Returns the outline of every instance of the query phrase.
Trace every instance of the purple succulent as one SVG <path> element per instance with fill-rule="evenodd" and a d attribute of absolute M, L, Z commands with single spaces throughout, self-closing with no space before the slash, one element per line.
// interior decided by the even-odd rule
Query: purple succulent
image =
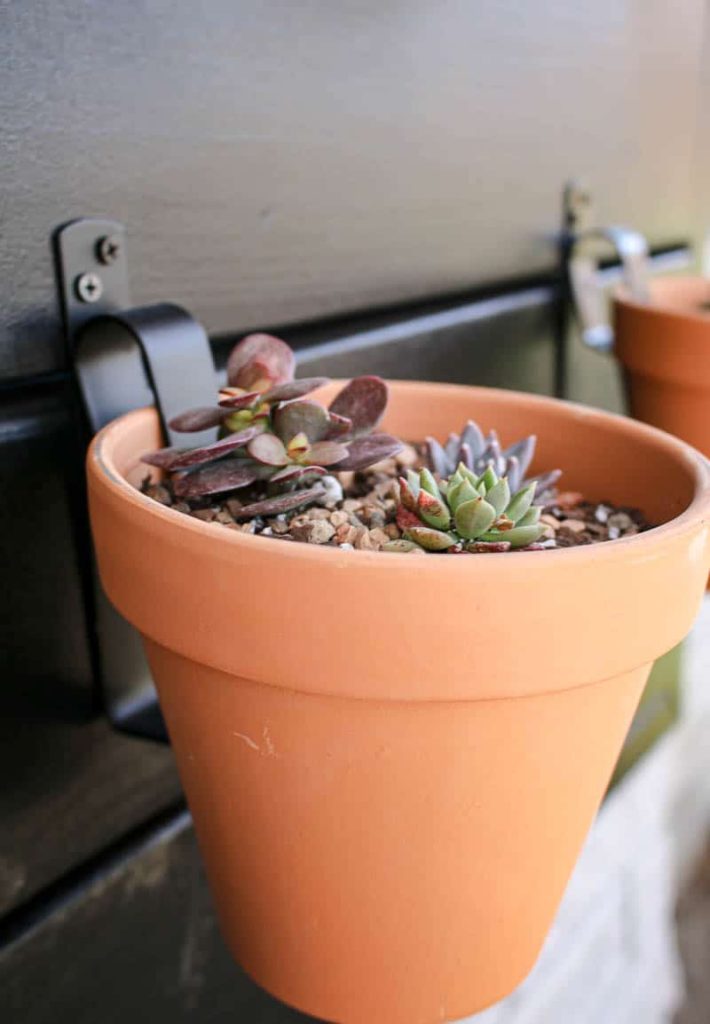
<path fill-rule="evenodd" d="M 460 435 L 452 432 L 444 446 L 432 437 L 427 438 L 427 461 L 430 469 L 442 480 L 452 476 L 461 464 L 479 476 L 490 466 L 498 476 L 506 476 L 513 492 L 534 480 L 536 484 L 536 500 L 545 502 L 552 497 L 554 486 L 561 475 L 561 470 L 553 470 L 533 479 L 526 479 L 526 474 L 534 455 L 537 438 L 533 435 L 523 438 L 503 451 L 496 431 L 492 430 L 485 436 L 475 421 L 469 420 L 464 426 Z"/>
<path fill-rule="evenodd" d="M 355 378 L 340 391 L 328 409 L 305 397 L 329 381 L 321 376 L 294 380 L 295 357 L 286 343 L 267 334 L 252 334 L 236 344 L 228 360 L 228 387 L 221 390 L 217 406 L 189 410 L 170 421 L 173 431 L 188 433 L 219 425 L 223 438 L 209 445 L 191 449 L 168 448 L 145 455 L 143 461 L 173 474 L 173 486 L 177 496 L 194 498 L 236 490 L 262 481 L 272 490 L 288 490 L 290 494 L 268 495 L 266 503 L 289 497 L 289 507 L 293 507 L 293 489 L 306 488 L 302 495 L 311 495 L 313 482 L 331 467 L 336 471 L 364 469 L 398 452 L 403 445 L 391 435 L 371 432 L 381 419 L 387 403 L 387 384 L 375 375 Z M 262 501 L 246 507 L 263 506 Z"/>

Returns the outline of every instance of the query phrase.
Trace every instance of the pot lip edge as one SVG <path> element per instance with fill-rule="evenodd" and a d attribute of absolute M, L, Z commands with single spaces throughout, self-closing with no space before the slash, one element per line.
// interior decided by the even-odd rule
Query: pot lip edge
<path fill-rule="evenodd" d="M 710 332 L 710 313 L 704 315 L 691 309 L 685 310 L 667 305 L 660 301 L 656 303 L 643 303 L 630 296 L 625 285 L 621 284 L 613 290 L 612 295 L 614 304 L 637 313 L 649 316 L 660 314 L 682 324 L 700 326 Z M 693 275 L 681 275 L 667 276 L 650 281 L 651 292 L 656 285 L 691 283 L 700 286 L 704 285 L 706 289 L 710 294 L 710 279 L 700 274 Z"/>
<path fill-rule="evenodd" d="M 536 405 L 552 404 L 567 407 L 592 425 L 595 419 L 616 422 L 632 432 L 644 435 L 655 435 L 664 446 L 674 448 L 690 468 L 696 483 L 695 493 L 689 505 L 677 516 L 640 534 L 603 543 L 542 551 L 516 552 L 515 564 L 530 566 L 532 558 L 547 564 L 564 558 L 571 564 L 628 557 L 632 545 L 640 558 L 652 554 L 653 549 L 675 535 L 696 532 L 710 517 L 710 460 L 689 444 L 657 428 L 629 417 L 558 398 L 513 390 L 436 382 L 388 380 L 388 385 L 402 385 L 409 390 L 424 390 L 432 387 L 479 393 L 517 396 Z M 389 552 L 357 551 L 355 563 L 348 557 L 353 553 L 326 546 L 299 543 L 287 544 L 277 539 L 224 530 L 216 535 L 213 524 L 183 514 L 152 500 L 127 481 L 115 468 L 103 452 L 114 434 L 132 420 L 158 415 L 154 407 L 148 406 L 128 412 L 105 425 L 92 439 L 86 458 L 87 473 L 109 490 L 135 507 L 173 527 L 193 532 L 205 539 L 219 537 L 220 543 L 249 549 L 253 545 L 279 544 L 284 557 L 316 562 L 325 558 L 328 564 L 351 567 L 355 564 L 381 564 L 384 556 L 388 557 L 393 570 L 410 562 L 406 557 L 393 558 Z M 465 558 L 427 559 L 432 566 L 467 564 Z M 415 564 L 423 570 L 422 558 Z"/>

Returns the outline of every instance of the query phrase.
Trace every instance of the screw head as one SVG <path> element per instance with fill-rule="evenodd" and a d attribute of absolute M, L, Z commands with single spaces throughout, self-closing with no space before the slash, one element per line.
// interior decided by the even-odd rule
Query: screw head
<path fill-rule="evenodd" d="M 103 283 L 99 275 L 92 273 L 85 273 L 76 278 L 75 284 L 75 290 L 78 297 L 83 303 L 95 303 L 100 299 L 103 293 Z"/>
<path fill-rule="evenodd" d="M 109 235 L 100 238 L 96 244 L 96 255 L 100 262 L 105 265 L 109 265 L 115 262 L 118 258 L 121 252 L 121 241 L 118 235 Z"/>

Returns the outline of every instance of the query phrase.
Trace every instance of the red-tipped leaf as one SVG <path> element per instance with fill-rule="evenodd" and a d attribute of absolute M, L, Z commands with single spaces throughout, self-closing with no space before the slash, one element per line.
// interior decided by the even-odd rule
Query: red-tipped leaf
<path fill-rule="evenodd" d="M 400 530 L 404 531 L 414 527 L 418 527 L 423 524 L 418 516 L 403 505 L 401 505 L 397 508 L 396 517 L 396 522 Z"/>

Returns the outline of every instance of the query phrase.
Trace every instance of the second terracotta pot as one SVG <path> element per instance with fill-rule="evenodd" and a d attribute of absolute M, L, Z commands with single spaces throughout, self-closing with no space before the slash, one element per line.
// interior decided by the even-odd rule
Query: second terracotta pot
<path fill-rule="evenodd" d="M 444 437 L 469 417 L 499 429 L 506 443 L 533 430 L 539 435 L 538 468 L 564 466 L 566 487 L 640 508 L 660 527 L 642 535 L 592 547 L 488 556 L 399 555 L 332 549 L 247 535 L 182 515 L 145 497 L 133 486 L 145 472 L 138 457 L 159 442 L 157 417 L 151 409 L 127 415 L 100 432 L 87 460 L 92 521 L 102 580 L 116 607 L 142 631 L 225 937 L 239 963 L 275 996 L 318 1017 L 347 1024 L 427 1024 L 455 1020 L 497 1001 L 518 984 L 533 965 L 606 786 L 652 662 L 684 637 L 699 606 L 710 562 L 710 481 L 706 462 L 681 442 L 630 420 L 535 396 L 455 386 L 394 383 L 386 427 L 406 438 Z"/>
<path fill-rule="evenodd" d="M 648 304 L 637 303 L 622 289 L 617 292 L 614 302 L 615 351 L 626 372 L 631 413 L 637 418 L 674 434 L 691 444 L 710 457 L 710 281 L 699 277 L 670 277 L 653 280 L 649 283 L 650 299 Z"/>

